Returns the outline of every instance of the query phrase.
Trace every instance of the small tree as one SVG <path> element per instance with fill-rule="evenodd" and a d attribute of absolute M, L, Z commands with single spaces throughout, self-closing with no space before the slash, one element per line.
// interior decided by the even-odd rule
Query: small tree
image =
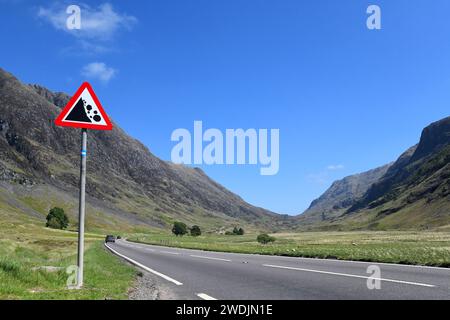
<path fill-rule="evenodd" d="M 244 235 L 244 233 L 245 233 L 243 228 L 239 228 L 238 231 L 238 233 L 236 234 L 240 235 Z"/>
<path fill-rule="evenodd" d="M 257 236 L 257 241 L 262 244 L 266 244 L 272 242 L 274 242 L 276 240 L 275 238 L 270 236 L 267 234 L 261 234 Z"/>
<path fill-rule="evenodd" d="M 47 220 L 46 227 L 56 229 L 63 229 L 61 224 L 59 220 L 56 218 L 52 217 L 48 219 Z"/>
<path fill-rule="evenodd" d="M 69 220 L 67 216 L 62 208 L 55 207 L 50 210 L 48 216 L 47 214 L 46 221 L 47 219 L 46 227 L 57 229 L 64 229 L 68 228 Z"/>
<path fill-rule="evenodd" d="M 192 227 L 190 231 L 192 237 L 193 235 L 194 237 L 202 235 L 201 234 L 201 230 L 199 226 L 195 225 L 193 226 Z"/>
<path fill-rule="evenodd" d="M 187 232 L 187 227 L 185 223 L 181 222 L 174 222 L 173 228 L 172 229 L 172 233 L 176 235 L 177 236 L 181 236 L 185 235 L 188 231 Z"/>

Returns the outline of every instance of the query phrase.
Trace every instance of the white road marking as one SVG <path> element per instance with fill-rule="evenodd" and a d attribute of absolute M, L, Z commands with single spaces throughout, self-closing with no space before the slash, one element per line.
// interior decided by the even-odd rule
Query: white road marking
<path fill-rule="evenodd" d="M 151 251 L 155 251 L 154 249 L 148 248 L 145 247 L 139 244 L 130 244 L 121 242 L 121 244 L 126 246 L 138 249 L 141 249 Z"/>
<path fill-rule="evenodd" d="M 263 264 L 263 266 L 267 267 L 292 270 L 300 271 L 317 273 L 333 275 L 349 277 L 358 278 L 368 279 L 371 278 L 371 279 L 383 281 L 396 283 L 413 285 L 427 287 L 437 287 L 434 285 L 415 282 L 411 282 L 398 280 L 382 278 L 374 278 L 366 276 L 355 275 L 351 274 L 338 273 L 325 271 L 309 269 L 298 268 L 294 267 L 281 266 L 275 265 Z"/>
<path fill-rule="evenodd" d="M 173 283 L 178 286 L 182 285 L 182 283 L 170 277 L 152 269 L 118 252 L 110 247 L 106 244 L 104 245 L 111 251 L 117 255 L 137 266 L 164 279 Z"/>
<path fill-rule="evenodd" d="M 356 264 L 362 264 L 371 265 L 375 264 L 378 265 L 382 265 L 394 267 L 406 267 L 410 268 L 429 269 L 434 269 L 442 271 L 450 272 L 450 269 L 445 267 L 426 266 L 422 265 L 403 264 L 395 263 L 391 263 L 375 262 L 346 260 L 335 259 L 315 258 L 288 256 L 268 256 L 266 257 L 279 258 L 287 259 L 304 260 L 318 261 L 331 262 L 343 263 Z M 263 255 L 257 255 L 260 256 L 265 256 Z"/>
<path fill-rule="evenodd" d="M 218 300 L 204 293 L 197 293 L 199 294 L 195 294 L 199 297 L 204 300 Z"/>
<path fill-rule="evenodd" d="M 390 266 L 395 267 L 403 267 L 425 269 L 434 269 L 450 273 L 450 268 L 443 267 L 427 266 L 420 265 L 398 264 L 394 263 L 372 262 L 363 261 L 343 260 L 333 259 L 315 258 L 288 256 L 267 255 L 257 254 L 243 254 L 239 253 L 227 252 L 213 251 L 216 253 L 225 255 L 240 256 L 250 256 L 262 258 L 273 259 L 278 259 L 297 260 L 295 261 L 304 260 L 318 261 L 331 262 L 341 263 L 358 264 L 364 264 L 369 265 L 373 264 Z M 181 248 L 176 249 L 186 251 L 193 252 L 201 252 L 204 250 Z M 161 246 L 149 244 L 139 243 L 144 246 L 161 247 Z M 128 240 L 123 240 L 126 242 Z"/>
<path fill-rule="evenodd" d="M 162 253 L 171 254 L 175 255 L 179 255 L 180 254 L 176 252 L 164 251 L 159 251 Z"/>
<path fill-rule="evenodd" d="M 190 257 L 200 258 L 205 259 L 216 260 L 220 261 L 231 262 L 231 260 L 227 259 L 218 258 L 212 257 L 202 256 L 194 255 L 190 255 Z"/>

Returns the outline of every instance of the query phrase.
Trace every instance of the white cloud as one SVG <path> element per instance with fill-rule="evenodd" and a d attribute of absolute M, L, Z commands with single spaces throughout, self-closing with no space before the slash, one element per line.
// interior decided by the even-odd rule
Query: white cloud
<path fill-rule="evenodd" d="M 344 165 L 340 164 L 336 165 L 331 165 L 327 166 L 327 170 L 333 171 L 340 170 L 344 169 Z"/>
<path fill-rule="evenodd" d="M 329 178 L 327 172 L 321 172 L 319 173 L 313 173 L 308 175 L 307 178 L 309 180 L 316 184 L 323 185 L 327 185 L 329 182 Z"/>
<path fill-rule="evenodd" d="M 328 166 L 317 173 L 312 173 L 307 176 L 308 179 L 316 184 L 322 185 L 326 185 L 330 184 L 332 180 L 336 175 L 335 171 L 344 170 L 345 166 L 341 164 L 331 164 L 333 165 L 328 165 Z"/>
<path fill-rule="evenodd" d="M 85 4 L 80 4 L 79 6 L 81 10 L 81 29 L 77 30 L 77 29 L 72 30 L 68 29 L 66 24 L 67 20 L 70 15 L 66 13 L 66 6 L 59 4 L 46 8 L 40 7 L 37 13 L 38 17 L 51 24 L 55 29 L 64 31 L 80 39 L 85 39 L 103 41 L 110 41 L 121 29 L 130 30 L 138 21 L 136 17 L 115 11 L 112 5 L 108 3 L 104 3 L 96 8 L 93 8 Z"/>
<path fill-rule="evenodd" d="M 82 68 L 81 74 L 85 77 L 91 79 L 98 80 L 105 84 L 109 82 L 116 74 L 117 70 L 107 66 L 105 63 L 99 62 L 92 62 L 94 63 L 90 63 Z"/>

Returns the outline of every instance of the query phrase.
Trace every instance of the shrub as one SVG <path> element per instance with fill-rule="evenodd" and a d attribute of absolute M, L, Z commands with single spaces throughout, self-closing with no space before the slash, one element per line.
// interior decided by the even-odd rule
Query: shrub
<path fill-rule="evenodd" d="M 272 242 L 274 242 L 276 240 L 275 238 L 270 236 L 267 234 L 261 234 L 257 236 L 257 241 L 262 244 L 266 244 Z"/>
<path fill-rule="evenodd" d="M 194 237 L 202 235 L 201 234 L 201 230 L 199 226 L 195 225 L 193 226 L 192 227 L 190 231 L 192 237 L 193 235 Z"/>
<path fill-rule="evenodd" d="M 55 207 L 50 210 L 48 216 L 47 214 L 46 221 L 47 219 L 46 227 L 57 229 L 64 229 L 68 228 L 69 220 L 67 216 L 62 208 Z"/>
<path fill-rule="evenodd" d="M 230 235 L 244 235 L 244 229 L 235 227 L 234 228 L 232 232 L 229 232 Z"/>
<path fill-rule="evenodd" d="M 185 223 L 181 222 L 174 222 L 173 228 L 172 229 L 172 233 L 176 235 L 177 236 L 181 236 L 185 235 L 188 231 L 187 232 L 187 227 Z"/>

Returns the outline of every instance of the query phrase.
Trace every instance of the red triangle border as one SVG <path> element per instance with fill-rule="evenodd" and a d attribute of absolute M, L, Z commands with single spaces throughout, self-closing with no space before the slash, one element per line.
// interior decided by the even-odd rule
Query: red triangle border
<path fill-rule="evenodd" d="M 104 110 L 92 87 L 88 82 L 84 82 L 69 101 L 55 120 L 55 124 L 58 126 L 68 127 L 89 129 L 100 130 L 112 130 L 113 127 L 111 122 Z M 77 122 L 63 121 L 68 112 L 69 113 L 73 106 L 78 100 L 82 93 L 86 89 L 87 89 L 97 106 L 107 126 L 103 125 Z"/>

